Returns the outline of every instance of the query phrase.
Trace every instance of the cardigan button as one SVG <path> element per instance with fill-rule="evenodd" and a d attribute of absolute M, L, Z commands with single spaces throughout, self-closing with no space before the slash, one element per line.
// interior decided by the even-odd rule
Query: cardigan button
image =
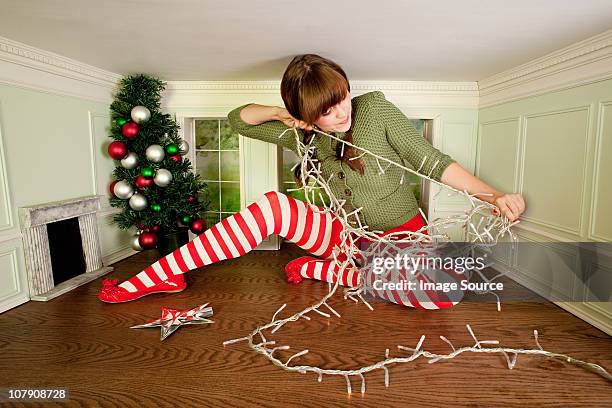
<path fill-rule="evenodd" d="M 347 189 L 344 190 L 344 192 L 347 196 L 351 196 L 352 195 L 352 191 L 351 190 L 347 188 Z"/>
<path fill-rule="evenodd" d="M 340 179 L 344 179 L 345 177 L 345 175 L 343 171 L 339 171 L 341 172 L 338 172 L 338 176 Z"/>

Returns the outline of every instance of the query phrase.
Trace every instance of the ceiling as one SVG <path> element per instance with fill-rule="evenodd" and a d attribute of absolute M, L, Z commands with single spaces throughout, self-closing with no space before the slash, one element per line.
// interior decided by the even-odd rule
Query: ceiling
<path fill-rule="evenodd" d="M 338 62 L 346 71 L 351 80 L 393 80 L 478 81 L 612 28 L 612 0 L 442 0 L 434 1 L 412 0 L 346 1 L 298 0 L 186 0 L 174 1 L 152 0 L 0 0 L 0 36 L 52 52 L 119 74 L 148 73 L 166 80 L 280 80 L 285 67 L 295 54 L 317 53 Z"/>

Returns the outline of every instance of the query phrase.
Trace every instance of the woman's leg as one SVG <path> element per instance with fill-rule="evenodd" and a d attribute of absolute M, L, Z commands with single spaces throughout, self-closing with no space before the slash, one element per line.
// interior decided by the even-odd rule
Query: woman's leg
<path fill-rule="evenodd" d="M 309 256 L 304 256 L 288 263 L 285 269 L 290 282 L 299 283 L 304 278 L 315 279 L 335 283 L 338 275 L 342 286 L 357 286 L 359 279 L 366 279 L 366 286 L 370 288 L 372 293 L 381 298 L 394 303 L 409 307 L 428 309 L 440 309 L 449 308 L 460 302 L 463 292 L 455 291 L 449 293 L 421 288 L 421 282 L 434 282 L 441 283 L 445 282 L 458 284 L 459 275 L 450 269 L 440 270 L 430 270 L 419 268 L 413 272 L 404 270 L 400 270 L 396 276 L 383 275 L 383 281 L 392 282 L 410 281 L 414 282 L 414 290 L 397 288 L 389 289 L 389 287 L 375 289 L 374 280 L 382 278 L 373 274 L 366 269 L 361 276 L 358 270 L 348 268 L 341 272 L 339 267 L 333 259 L 322 260 Z M 418 214 L 404 224 L 384 232 L 382 236 L 388 235 L 395 232 L 409 231 L 416 232 L 425 226 L 424 219 Z M 427 251 L 428 243 L 421 246 L 423 251 Z"/>
<path fill-rule="evenodd" d="M 308 204 L 278 192 L 267 192 L 263 198 L 235 214 L 221 221 L 185 245 L 155 262 L 140 273 L 118 285 L 124 292 L 135 294 L 149 289 L 179 274 L 226 259 L 236 258 L 252 250 L 271 234 L 278 234 L 314 255 L 327 258 L 331 255 L 333 247 L 337 242 L 342 225 L 330 212 L 317 212 Z M 112 301 L 119 297 L 130 299 L 129 295 L 121 296 L 115 292 L 112 296 L 106 296 L 101 292 L 100 299 Z M 111 292 L 110 287 L 102 290 Z"/>
<path fill-rule="evenodd" d="M 351 268 L 347 268 L 340 272 L 340 266 L 332 259 L 321 259 L 308 256 L 304 256 L 290 262 L 286 265 L 285 269 L 289 282 L 299 284 L 304 278 L 320 280 L 334 284 L 339 274 L 341 285 L 353 287 L 357 286 L 358 282 L 359 271 Z"/>
<path fill-rule="evenodd" d="M 427 289 L 423 283 L 454 283 L 458 285 L 459 275 L 454 271 L 449 269 L 439 270 L 432 270 L 419 267 L 414 270 L 399 269 L 395 274 L 385 273 L 381 275 L 374 274 L 371 269 L 365 271 L 361 278 L 366 280 L 366 286 L 370 292 L 385 300 L 405 306 L 426 309 L 443 309 L 452 307 L 460 302 L 463 294 L 460 290 L 449 293 Z M 405 223 L 399 226 L 384 232 L 382 236 L 404 231 L 416 232 L 425 226 L 425 222 L 419 213 Z M 412 282 L 413 288 L 397 286 L 375 284 L 376 279 L 382 282 L 393 283 Z M 431 243 L 415 243 L 410 245 L 419 245 L 421 249 L 420 254 L 426 255 Z M 396 238 L 405 238 L 406 236 L 396 236 Z M 427 234 L 426 229 L 421 232 Z"/>

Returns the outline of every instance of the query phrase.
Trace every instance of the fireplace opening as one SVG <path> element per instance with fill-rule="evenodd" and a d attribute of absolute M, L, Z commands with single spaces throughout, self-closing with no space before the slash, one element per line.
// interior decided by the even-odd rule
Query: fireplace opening
<path fill-rule="evenodd" d="M 86 264 L 82 244 L 82 239 L 80 231 L 78 217 L 55 222 L 47 224 L 47 230 L 48 234 L 54 285 L 57 285 L 81 274 L 86 271 Z"/>

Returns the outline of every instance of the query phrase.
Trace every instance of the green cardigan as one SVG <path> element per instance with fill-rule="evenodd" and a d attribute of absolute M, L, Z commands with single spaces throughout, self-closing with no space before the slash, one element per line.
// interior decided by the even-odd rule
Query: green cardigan
<path fill-rule="evenodd" d="M 345 209 L 348 213 L 356 208 L 362 207 L 359 217 L 363 225 L 368 225 L 370 231 L 385 231 L 405 223 L 418 213 L 418 204 L 408 182 L 400 183 L 403 170 L 380 160 L 384 173 L 380 175 L 380 169 L 375 158 L 368 155 L 363 156 L 365 171 L 363 176 L 338 160 L 335 155 L 337 141 L 317 133 L 313 142 L 321 165 L 322 176 L 327 179 L 334 174 L 330 183 L 331 190 L 339 200 L 346 200 Z M 445 168 L 454 161 L 451 157 L 437 150 L 418 133 L 413 125 L 397 107 L 387 100 L 382 92 L 374 91 L 352 98 L 353 122 L 353 143 L 376 154 L 413 169 L 418 169 L 424 157 L 428 157 L 420 172 L 428 175 L 434 164 L 438 163 L 430 176 L 439 181 Z M 240 112 L 247 104 L 230 111 L 228 115 L 229 123 L 235 131 L 244 136 L 280 145 L 296 152 L 295 133 L 289 130 L 279 139 L 279 135 L 288 128 L 280 121 L 271 121 L 256 125 L 247 124 L 240 117 Z M 345 133 L 333 132 L 336 137 L 343 138 Z M 354 217 L 349 217 L 350 224 L 357 225 Z M 298 130 L 301 140 L 304 132 Z"/>

